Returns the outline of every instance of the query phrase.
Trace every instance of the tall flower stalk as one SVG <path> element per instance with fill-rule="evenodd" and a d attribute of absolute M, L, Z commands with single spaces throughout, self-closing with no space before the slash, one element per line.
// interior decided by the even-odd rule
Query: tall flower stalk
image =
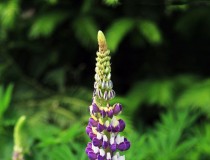
<path fill-rule="evenodd" d="M 95 79 L 93 97 L 93 101 L 89 108 L 91 118 L 90 116 L 89 122 L 86 128 L 86 132 L 92 141 L 87 144 L 86 153 L 90 160 L 125 160 L 125 156 L 123 155 L 122 151 L 128 150 L 130 147 L 130 143 L 124 136 L 119 135 L 125 128 L 125 122 L 117 117 L 122 111 L 122 105 L 118 103 L 113 105 L 110 105 L 109 101 L 115 97 L 115 92 L 113 89 L 113 84 L 111 80 L 111 75 L 110 52 L 107 47 L 106 39 L 102 31 L 98 31 L 98 41 L 99 49 L 96 54 L 97 54 L 95 72 Z"/>

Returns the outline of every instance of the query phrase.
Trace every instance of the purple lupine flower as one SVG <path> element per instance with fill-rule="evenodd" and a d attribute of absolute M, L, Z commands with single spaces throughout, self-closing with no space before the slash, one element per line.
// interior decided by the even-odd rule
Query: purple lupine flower
<path fill-rule="evenodd" d="M 115 91 L 111 88 L 113 88 L 113 84 L 111 80 L 111 75 L 110 58 L 109 54 L 110 52 L 107 48 L 105 37 L 101 31 L 98 32 L 98 37 L 99 50 L 97 54 L 96 62 L 97 60 L 95 71 L 96 70 L 93 96 L 93 100 L 92 104 L 89 108 L 90 113 L 91 117 L 89 118 L 89 122 L 86 128 L 86 132 L 92 141 L 87 144 L 86 151 L 85 149 L 87 155 L 90 160 L 125 160 L 125 156 L 119 154 L 124 154 L 121 152 L 130 149 L 130 143 L 124 136 L 119 135 L 125 128 L 125 122 L 117 117 L 122 111 L 122 105 L 118 103 L 111 106 L 108 101 L 115 97 Z"/>

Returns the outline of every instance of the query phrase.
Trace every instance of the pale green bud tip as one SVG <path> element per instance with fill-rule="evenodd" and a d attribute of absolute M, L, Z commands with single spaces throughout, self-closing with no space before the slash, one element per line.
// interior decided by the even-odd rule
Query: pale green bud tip
<path fill-rule="evenodd" d="M 18 120 L 15 126 L 14 133 L 14 141 L 15 145 L 14 148 L 17 149 L 22 149 L 23 147 L 22 142 L 23 144 L 22 140 L 23 141 L 22 129 L 24 124 L 25 124 L 26 116 L 21 116 Z"/>
<path fill-rule="evenodd" d="M 26 120 L 26 116 L 21 116 L 18 120 L 15 126 L 14 131 L 14 144 L 13 155 L 12 159 L 15 160 L 24 160 L 24 154 L 25 150 L 24 146 L 23 142 L 24 143 L 23 127 L 24 125 Z"/>
<path fill-rule="evenodd" d="M 99 52 L 105 52 L 107 49 L 106 39 L 102 31 L 99 30 L 98 33 L 97 39 L 98 38 Z"/>

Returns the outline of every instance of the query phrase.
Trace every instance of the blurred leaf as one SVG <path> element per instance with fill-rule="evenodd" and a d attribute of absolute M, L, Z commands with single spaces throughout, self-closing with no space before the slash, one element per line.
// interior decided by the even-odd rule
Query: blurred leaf
<path fill-rule="evenodd" d="M 151 105 L 155 104 L 163 106 L 168 106 L 172 105 L 174 97 L 174 82 L 171 80 L 166 80 L 168 79 L 164 80 L 149 80 L 141 82 L 136 83 L 130 90 L 127 95 L 122 102 L 123 102 L 127 105 L 128 105 L 127 111 L 130 113 L 134 113 L 135 110 L 143 103 L 149 104 Z"/>
<path fill-rule="evenodd" d="M 162 35 L 160 30 L 155 22 L 148 20 L 141 20 L 138 24 L 138 28 L 140 32 L 148 42 L 154 45 L 162 43 Z"/>
<path fill-rule="evenodd" d="M 173 5 L 172 3 L 170 6 L 170 4 L 166 6 L 166 11 L 169 15 L 170 14 L 176 11 L 185 11 L 189 9 L 189 5 L 187 4 Z"/>
<path fill-rule="evenodd" d="M 98 27 L 95 21 L 92 17 L 79 17 L 74 21 L 73 26 L 73 28 L 75 32 L 76 37 L 80 43 L 81 42 L 84 46 L 89 46 L 90 44 L 93 45 L 91 44 L 96 44 L 97 38 L 96 36 L 98 31 Z"/>
<path fill-rule="evenodd" d="M 81 123 L 75 123 L 74 125 L 70 126 L 70 127 L 69 129 L 64 131 L 60 133 L 58 140 L 58 142 L 63 143 L 71 141 L 80 133 L 83 132 L 85 125 L 83 128 L 79 126 L 81 126 Z"/>
<path fill-rule="evenodd" d="M 46 54 L 42 55 L 42 59 L 40 59 L 40 56 L 38 56 L 34 57 L 32 61 L 31 60 L 30 69 L 29 67 L 31 74 L 37 78 L 44 73 L 47 68 L 48 67 L 56 64 L 59 58 L 57 57 L 59 56 L 58 52 L 54 51 L 53 51 L 48 54 Z M 38 64 L 40 65 L 37 65 Z"/>
<path fill-rule="evenodd" d="M 191 75 L 180 75 L 175 77 L 167 79 L 163 79 L 159 80 L 158 79 L 154 80 L 147 80 L 138 82 L 131 87 L 126 96 L 122 97 L 118 96 L 114 99 L 113 98 L 112 103 L 121 103 L 125 106 L 126 114 L 133 114 L 139 106 L 140 107 L 143 103 L 151 105 L 157 105 L 167 107 L 171 106 L 176 104 L 177 98 L 177 92 L 181 93 L 196 83 L 198 83 L 199 79 L 198 77 Z"/>
<path fill-rule="evenodd" d="M 197 141 L 192 137 L 192 138 L 187 140 L 182 140 L 182 137 L 183 134 L 186 128 L 188 128 L 194 121 L 197 115 L 191 116 L 188 110 L 183 110 L 181 111 L 175 113 L 177 114 L 173 114 L 173 113 L 169 111 L 168 113 L 162 115 L 161 118 L 161 123 L 158 123 L 155 131 L 154 134 L 149 137 L 149 147 L 151 151 L 151 155 L 154 159 L 158 160 L 181 159 L 185 157 L 185 155 L 186 151 L 193 148 Z M 182 141 L 181 143 L 180 144 L 181 139 Z"/>
<path fill-rule="evenodd" d="M 0 18 L 2 26 L 6 28 L 10 28 L 14 26 L 14 23 L 16 18 L 20 11 L 19 0 L 9 0 L 9 1 L 1 3 L 0 6 Z"/>
<path fill-rule="evenodd" d="M 0 148 L 1 152 L 0 157 L 1 160 L 11 160 L 11 155 L 13 147 L 13 143 L 12 139 L 13 141 L 12 136 L 11 138 L 8 134 L 7 136 L 3 135 L 2 134 L 1 132 L 0 134 L 1 138 L 0 145 L 1 143 Z"/>
<path fill-rule="evenodd" d="M 8 107 L 11 101 L 12 94 L 13 88 L 14 87 L 13 84 L 8 85 L 10 86 L 6 86 L 8 87 L 4 90 L 3 86 L 0 86 L 0 117 L 2 117 L 2 116 Z"/>
<path fill-rule="evenodd" d="M 63 12 L 54 12 L 52 13 L 46 13 L 43 15 L 38 16 L 32 25 L 29 33 L 29 37 L 33 38 L 44 37 L 49 37 L 60 23 L 64 21 L 67 17 L 67 14 Z"/>
<path fill-rule="evenodd" d="M 54 160 L 63 160 L 76 159 L 75 155 L 71 152 L 70 153 L 70 149 L 67 145 L 63 144 L 61 145 L 58 146 L 60 147 L 55 147 L 53 148 L 51 154 L 52 152 L 51 159 Z"/>
<path fill-rule="evenodd" d="M 197 145 L 195 146 L 196 148 L 196 152 L 201 154 L 201 155 L 205 153 L 209 155 L 210 147 L 209 142 L 210 144 L 210 126 L 207 124 L 200 129 L 195 130 L 196 132 L 197 137 L 198 141 Z"/>
<path fill-rule="evenodd" d="M 176 30 L 184 36 L 189 37 L 193 36 L 196 32 L 197 34 L 197 30 L 206 29 L 203 27 L 209 28 L 210 26 L 210 21 L 208 17 L 209 17 L 210 13 L 208 8 L 198 8 L 200 7 L 196 8 L 187 12 L 182 16 L 180 18 L 175 26 L 175 30 Z M 209 32 L 206 32 L 204 33 L 209 35 Z"/>
<path fill-rule="evenodd" d="M 134 20 L 127 18 L 122 18 L 117 20 L 110 26 L 106 32 L 106 38 L 108 46 L 108 48 L 111 50 L 109 51 L 115 52 L 117 49 L 120 43 L 129 31 L 131 31 L 134 26 Z"/>
<path fill-rule="evenodd" d="M 57 144 L 66 143 L 72 141 L 73 141 L 73 140 L 76 136 L 83 131 L 83 128 L 79 127 L 80 125 L 81 127 L 81 123 L 76 123 L 72 125 L 69 129 L 62 131 L 61 130 L 58 134 L 49 136 L 45 135 L 42 139 L 38 146 L 40 147 L 44 147 Z"/>
<path fill-rule="evenodd" d="M 200 77 L 198 76 L 193 75 L 189 75 L 185 74 L 186 75 L 179 75 L 173 78 L 173 80 L 174 80 L 176 84 L 176 88 L 181 87 L 182 91 L 185 90 L 185 89 L 190 87 L 197 83 L 199 80 L 200 82 Z"/>
<path fill-rule="evenodd" d="M 105 4 L 110 5 L 117 5 L 119 2 L 119 0 L 104 0 Z"/>
<path fill-rule="evenodd" d="M 137 158 L 139 160 L 151 160 L 149 156 L 148 155 L 148 151 L 150 151 L 149 147 L 148 149 L 148 144 L 147 140 L 148 138 L 145 134 L 134 131 L 130 134 L 128 135 L 131 135 L 127 137 L 131 143 L 131 147 L 127 152 L 126 150 L 125 155 L 126 159 L 132 159 L 134 156 L 135 154 L 135 158 Z"/>
<path fill-rule="evenodd" d="M 44 0 L 47 2 L 52 5 L 56 5 L 57 4 L 59 0 Z"/>
<path fill-rule="evenodd" d="M 51 85 L 56 85 L 58 89 L 60 92 L 64 91 L 64 87 L 66 78 L 65 73 L 65 71 L 66 73 L 65 68 L 57 68 L 51 71 L 46 75 L 45 75 L 44 79 L 45 83 L 47 83 Z"/>
<path fill-rule="evenodd" d="M 180 97 L 177 102 L 177 106 L 180 107 L 194 107 L 202 109 L 202 110 L 210 116 L 210 80 L 206 80 L 202 82 L 199 82 L 196 84 L 192 86 L 184 92 L 183 93 Z"/>
<path fill-rule="evenodd" d="M 29 128 L 30 127 L 28 132 L 29 132 L 33 139 L 40 140 L 44 142 L 46 142 L 50 140 L 51 140 L 54 142 L 56 140 L 53 138 L 51 137 L 55 137 L 55 135 L 57 135 L 60 131 L 60 129 L 53 125 L 49 124 L 47 124 L 43 122 L 42 123 L 40 122 L 35 121 L 35 123 L 30 122 L 29 124 Z"/>
<path fill-rule="evenodd" d="M 150 104 L 158 104 L 162 106 L 170 106 L 172 104 L 174 96 L 174 86 L 173 81 L 167 80 L 164 80 L 160 81 L 151 81 L 147 89 L 147 93 L 146 101 Z"/>

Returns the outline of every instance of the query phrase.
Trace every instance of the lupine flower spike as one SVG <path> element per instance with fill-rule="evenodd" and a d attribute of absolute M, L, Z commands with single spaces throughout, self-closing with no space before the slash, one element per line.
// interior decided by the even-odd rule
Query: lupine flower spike
<path fill-rule="evenodd" d="M 122 109 L 122 105 L 118 103 L 113 105 L 108 104 L 110 100 L 115 97 L 115 92 L 113 89 L 113 84 L 111 80 L 111 76 L 110 51 L 108 50 L 105 37 L 102 31 L 98 31 L 98 41 L 99 49 L 96 54 L 97 54 L 96 62 L 95 75 L 95 79 L 92 105 L 90 105 L 89 109 L 91 117 L 89 118 L 89 122 L 86 128 L 86 132 L 92 141 L 87 144 L 86 151 L 87 156 L 91 160 L 125 160 L 125 156 L 123 155 L 122 151 L 128 150 L 130 147 L 130 142 L 124 137 L 119 134 L 124 130 L 125 126 L 125 122 L 116 116 L 121 113 Z"/>

